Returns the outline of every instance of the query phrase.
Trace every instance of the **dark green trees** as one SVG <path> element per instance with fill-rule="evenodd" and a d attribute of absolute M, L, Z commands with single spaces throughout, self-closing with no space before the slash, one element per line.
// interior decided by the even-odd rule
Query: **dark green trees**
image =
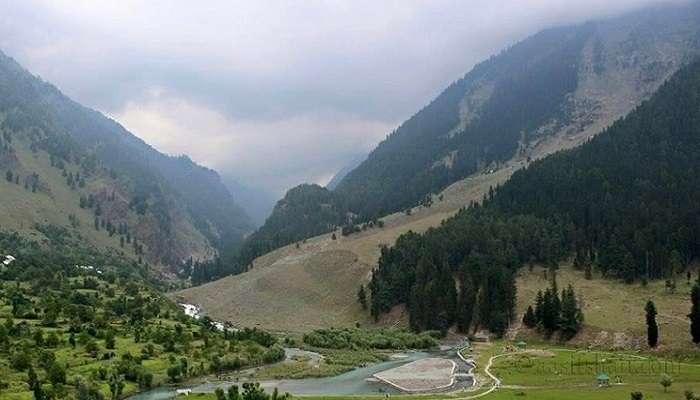
<path fill-rule="evenodd" d="M 358 302 L 359 302 L 363 309 L 367 310 L 367 298 L 365 289 L 364 285 L 360 285 L 357 295 Z"/>
<path fill-rule="evenodd" d="M 573 287 L 570 285 L 562 291 L 561 304 L 561 309 L 560 328 L 562 335 L 562 339 L 567 340 L 573 338 L 580 329 L 583 321 L 583 314 L 578 304 Z"/>
<path fill-rule="evenodd" d="M 448 265 L 444 263 L 438 266 L 426 256 L 419 260 L 416 270 L 416 279 L 411 289 L 409 302 L 410 324 L 414 330 L 433 329 L 446 331 L 455 321 L 457 301 L 456 286 L 452 273 Z"/>
<path fill-rule="evenodd" d="M 568 340 L 574 337 L 580 329 L 583 322 L 583 314 L 581 309 L 573 287 L 570 285 L 566 288 L 562 290 L 560 298 L 555 284 L 548 288 L 544 292 L 539 291 L 536 298 L 534 311 L 530 305 L 523 319 L 523 323 L 529 327 L 538 327 L 544 332 L 546 336 L 551 336 L 554 332 L 560 331 L 562 340 Z"/>
<path fill-rule="evenodd" d="M 700 344 L 700 278 L 697 283 L 693 287 L 691 293 L 691 311 L 689 315 L 691 322 L 691 334 L 693 343 Z"/>
<path fill-rule="evenodd" d="M 655 305 L 650 299 L 645 306 L 646 317 L 647 333 L 647 342 L 649 347 L 653 348 L 657 346 L 658 342 L 658 326 L 656 320 L 657 311 Z"/>
<path fill-rule="evenodd" d="M 523 317 L 523 321 L 522 321 L 525 326 L 529 328 L 533 328 L 537 326 L 537 319 L 533 310 L 532 306 L 528 306 L 526 312 Z"/>

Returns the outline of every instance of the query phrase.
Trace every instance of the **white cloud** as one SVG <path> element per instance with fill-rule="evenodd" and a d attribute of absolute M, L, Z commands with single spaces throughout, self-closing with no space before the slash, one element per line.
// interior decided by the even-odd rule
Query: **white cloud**
<path fill-rule="evenodd" d="M 235 176 L 249 184 L 279 191 L 304 181 L 322 181 L 431 100 L 447 84 L 463 75 L 477 62 L 536 31 L 554 25 L 576 23 L 652 4 L 683 2 L 672 0 L 502 0 L 433 0 L 239 1 L 217 0 L 194 2 L 187 0 L 118 1 L 74 0 L 5 0 L 0 3 L 0 47 L 37 74 L 54 83 L 79 102 L 109 114 L 165 153 L 188 153 L 195 160 Z"/>
<path fill-rule="evenodd" d="M 123 109 L 111 115 L 128 129 L 156 147 L 174 155 L 187 154 L 204 165 L 221 170 L 238 171 L 237 176 L 242 182 L 282 195 L 284 190 L 299 183 L 299 176 L 304 177 L 304 181 L 325 184 L 332 177 L 333 173 L 343 167 L 348 159 L 360 152 L 367 152 L 396 124 L 361 119 L 355 116 L 338 113 L 330 113 L 323 115 L 300 115 L 273 121 L 262 121 L 233 120 L 220 113 L 171 94 L 161 88 L 153 87 L 138 101 L 129 101 Z"/>

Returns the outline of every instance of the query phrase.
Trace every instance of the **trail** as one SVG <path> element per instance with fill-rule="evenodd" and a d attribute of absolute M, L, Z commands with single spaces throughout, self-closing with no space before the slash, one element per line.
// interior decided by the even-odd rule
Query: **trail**
<path fill-rule="evenodd" d="M 500 354 L 490 357 L 486 366 L 484 369 L 484 372 L 493 382 L 492 386 L 486 391 L 472 396 L 464 397 L 461 399 L 475 399 L 480 398 L 489 394 L 501 387 L 501 380 L 491 372 L 491 368 L 493 364 L 495 359 L 505 356 L 522 353 L 527 353 L 525 352 L 521 352 L 517 353 L 504 353 Z M 476 377 L 474 377 L 474 384 L 476 384 Z"/>

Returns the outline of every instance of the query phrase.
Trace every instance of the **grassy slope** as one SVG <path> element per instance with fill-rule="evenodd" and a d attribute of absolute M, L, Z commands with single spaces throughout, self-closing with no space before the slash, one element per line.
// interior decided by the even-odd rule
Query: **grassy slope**
<path fill-rule="evenodd" d="M 610 348 L 645 348 L 646 328 L 644 307 L 649 298 L 655 302 L 659 314 L 657 318 L 660 334 L 658 351 L 681 352 L 691 347 L 689 329 L 690 323 L 686 316 L 690 310 L 690 287 L 686 282 L 685 272 L 677 277 L 678 287 L 676 293 L 669 293 L 665 288 L 665 282 L 661 281 L 650 282 L 646 287 L 639 284 L 628 285 L 620 282 L 606 280 L 595 275 L 593 280 L 585 280 L 583 272 L 564 266 L 557 274 L 557 282 L 560 289 L 571 283 L 575 287 L 577 294 L 582 300 L 586 327 L 573 342 L 580 344 L 589 344 L 595 347 Z M 521 316 L 529 304 L 533 304 L 537 290 L 546 288 L 549 283 L 544 279 L 543 270 L 537 269 L 530 274 L 525 270 L 521 271 L 518 281 L 518 310 Z"/>
<path fill-rule="evenodd" d="M 22 234 L 35 238 L 41 234 L 34 230 L 34 223 L 57 225 L 70 228 L 69 214 L 75 214 L 81 223 L 76 229 L 86 241 L 98 247 L 122 251 L 119 247 L 119 236 L 110 237 L 104 229 L 97 233 L 94 229 L 94 218 L 92 210 L 79 208 L 80 192 L 71 190 L 67 185 L 66 181 L 59 170 L 50 166 L 50 162 L 48 154 L 42 151 L 35 154 L 30 151 L 26 143 L 17 139 L 12 142 L 19 161 L 25 171 L 33 172 L 38 174 L 42 183 L 48 186 L 50 194 L 25 190 L 22 184 L 18 185 L 7 182 L 4 178 L 0 182 L 0 193 L 3 200 L 0 204 L 0 227 L 5 230 L 14 230 Z M 106 185 L 100 179 L 88 181 L 88 189 L 96 192 L 100 188 Z M 127 256 L 132 252 L 126 251 Z"/>
<path fill-rule="evenodd" d="M 34 229 L 35 223 L 62 226 L 76 233 L 87 243 L 101 249 L 116 251 L 126 257 L 137 258 L 131 246 L 120 247 L 120 240 L 118 234 L 110 237 L 104 228 L 97 232 L 94 228 L 94 215 L 92 209 L 81 209 L 79 205 L 80 195 L 86 196 L 90 193 L 96 194 L 101 192 L 110 193 L 115 190 L 115 182 L 108 177 L 98 175 L 86 180 L 86 187 L 82 189 L 72 190 L 67 184 L 59 169 L 51 167 L 49 155 L 45 151 L 31 152 L 28 143 L 16 137 L 12 144 L 21 168 L 22 177 L 36 172 L 42 184 L 48 186 L 48 193 L 38 191 L 34 193 L 25 189 L 21 181 L 19 185 L 5 181 L 4 170 L 0 182 L 0 229 L 18 231 L 22 235 L 35 239 L 42 239 L 41 234 Z M 174 230 L 178 243 L 185 244 L 195 256 L 210 257 L 212 251 L 205 238 L 194 227 L 188 216 L 182 215 L 177 220 Z M 151 235 L 154 224 L 150 222 L 143 222 L 132 212 L 119 213 L 118 221 L 127 223 L 132 229 L 132 233 L 141 238 Z M 79 221 L 79 226 L 72 228 L 69 217 L 72 213 Z M 67 164 L 66 169 L 74 173 L 79 170 L 75 165 Z M 125 204 L 117 207 L 126 208 Z M 122 191 L 117 188 L 118 195 Z"/>

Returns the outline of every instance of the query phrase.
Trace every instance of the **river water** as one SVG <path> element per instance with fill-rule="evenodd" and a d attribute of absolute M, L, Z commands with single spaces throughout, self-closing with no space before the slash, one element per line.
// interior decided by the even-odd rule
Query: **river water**
<path fill-rule="evenodd" d="M 260 385 L 268 391 L 277 388 L 280 393 L 288 392 L 294 395 L 366 395 L 370 394 L 399 393 L 396 389 L 384 383 L 377 381 L 371 377 L 377 373 L 421 359 L 432 357 L 453 358 L 454 352 L 429 353 L 425 352 L 408 352 L 390 360 L 365 367 L 356 369 L 334 377 L 261 381 Z M 161 400 L 175 398 L 175 388 L 158 388 L 133 396 L 128 400 Z M 240 382 L 217 382 L 215 383 L 206 383 L 189 387 L 193 393 L 212 393 L 218 386 L 226 390 L 232 383 L 240 386 Z M 465 387 L 471 386 L 471 381 L 460 382 L 460 386 Z"/>

